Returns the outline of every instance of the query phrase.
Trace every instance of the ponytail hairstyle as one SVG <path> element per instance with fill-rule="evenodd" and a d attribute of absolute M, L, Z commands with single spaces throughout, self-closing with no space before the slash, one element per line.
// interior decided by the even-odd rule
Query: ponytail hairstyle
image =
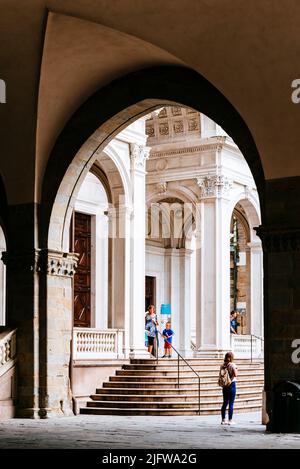
<path fill-rule="evenodd" d="M 234 355 L 233 352 L 227 352 L 224 359 L 224 366 L 227 366 L 231 361 L 232 363 L 234 359 Z"/>

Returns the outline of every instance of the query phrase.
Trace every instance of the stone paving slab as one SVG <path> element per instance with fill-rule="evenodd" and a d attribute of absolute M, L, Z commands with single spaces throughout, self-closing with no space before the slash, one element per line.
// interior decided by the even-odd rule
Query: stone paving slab
<path fill-rule="evenodd" d="M 265 428 L 261 423 L 261 415 L 256 413 L 235 415 L 236 426 L 221 426 L 219 416 L 184 417 L 100 416 L 93 416 L 83 415 L 45 420 L 37 420 L 15 419 L 0 422 L 0 448 L 71 449 L 156 449 L 241 448 L 276 448 L 281 449 L 300 448 L 300 435 L 274 434 L 266 433 Z"/>

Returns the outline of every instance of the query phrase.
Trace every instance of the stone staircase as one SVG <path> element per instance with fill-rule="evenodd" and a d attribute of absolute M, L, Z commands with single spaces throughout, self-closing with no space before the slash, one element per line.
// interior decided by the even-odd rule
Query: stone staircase
<path fill-rule="evenodd" d="M 130 361 L 130 365 L 123 365 L 122 369 L 116 371 L 115 376 L 111 376 L 108 382 L 104 382 L 102 387 L 96 390 L 84 407 L 80 409 L 80 414 L 109 415 L 164 415 L 168 416 L 181 415 L 199 415 L 198 394 L 199 379 L 181 359 L 180 364 L 180 387 L 177 386 L 177 359 L 159 359 L 157 363 L 155 359 L 141 360 L 136 359 Z M 252 364 L 246 359 L 234 360 L 238 367 L 238 379 L 237 396 L 235 404 L 235 412 L 249 412 L 260 411 L 262 407 L 262 394 L 264 378 L 263 364 L 261 360 L 255 360 Z M 222 401 L 222 389 L 217 385 L 220 361 L 216 359 L 199 358 L 187 360 L 200 376 L 201 380 L 200 393 L 200 415 L 219 414 Z"/>

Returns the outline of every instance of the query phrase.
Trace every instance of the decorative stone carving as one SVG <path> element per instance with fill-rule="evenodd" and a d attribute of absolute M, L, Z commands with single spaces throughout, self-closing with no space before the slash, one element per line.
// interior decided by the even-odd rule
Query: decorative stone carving
<path fill-rule="evenodd" d="M 163 118 L 167 116 L 167 111 L 166 107 L 163 107 L 160 111 L 158 115 L 159 118 Z"/>
<path fill-rule="evenodd" d="M 167 182 L 163 181 L 162 181 L 157 184 L 157 191 L 159 195 L 165 195 L 167 191 Z"/>
<path fill-rule="evenodd" d="M 66 253 L 51 251 L 47 251 L 49 252 L 45 252 L 44 256 L 47 256 L 47 274 L 50 275 L 60 276 L 71 277 L 75 274 L 76 269 L 78 260 L 78 255 L 75 253 Z"/>
<path fill-rule="evenodd" d="M 3 261 L 11 272 L 17 272 L 26 271 L 36 273 L 46 273 L 50 275 L 55 275 L 71 277 L 75 274 L 77 265 L 78 255 L 75 253 L 66 253 L 51 251 L 44 249 L 41 250 L 37 249 L 30 252 L 11 253 L 7 252 L 2 253 L 2 259 Z"/>
<path fill-rule="evenodd" d="M 130 144 L 130 152 L 131 160 L 135 169 L 144 169 L 146 161 L 149 157 L 150 153 L 150 148 L 143 145 L 139 145 L 135 143 L 131 143 L 133 144 Z"/>
<path fill-rule="evenodd" d="M 153 137 L 155 136 L 155 132 L 154 127 L 153 125 L 147 125 L 146 128 L 146 133 L 148 137 Z"/>
<path fill-rule="evenodd" d="M 191 131 L 195 131 L 199 130 L 199 123 L 196 118 L 194 119 L 189 119 L 188 122 L 188 130 Z"/>
<path fill-rule="evenodd" d="M 169 135 L 169 127 L 168 123 L 161 123 L 159 126 L 159 131 L 160 135 Z"/>
<path fill-rule="evenodd" d="M 300 230 L 298 229 L 274 228 L 266 226 L 261 225 L 261 226 L 254 228 L 257 234 L 262 241 L 262 245 L 264 252 L 300 252 Z"/>
<path fill-rule="evenodd" d="M 168 165 L 168 163 L 166 159 L 162 158 L 161 158 L 159 159 L 158 159 L 155 165 L 155 170 L 159 172 L 164 170 L 167 169 Z"/>
<path fill-rule="evenodd" d="M 232 182 L 226 177 L 222 175 L 210 175 L 197 178 L 197 183 L 201 190 L 201 198 L 222 197 L 228 195 L 232 186 Z"/>
<path fill-rule="evenodd" d="M 182 108 L 179 106 L 173 106 L 171 107 L 172 115 L 175 116 L 182 115 Z"/>
<path fill-rule="evenodd" d="M 174 131 L 177 135 L 177 133 L 181 133 L 185 130 L 184 129 L 183 121 L 175 121 L 173 126 L 174 130 Z"/>

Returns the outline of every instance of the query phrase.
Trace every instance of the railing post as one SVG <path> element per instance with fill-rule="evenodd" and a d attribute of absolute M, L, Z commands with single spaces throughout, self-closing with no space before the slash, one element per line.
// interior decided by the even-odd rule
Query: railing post
<path fill-rule="evenodd" d="M 178 353 L 177 358 L 177 363 L 178 379 L 178 389 L 179 391 L 180 381 L 179 383 L 180 377 L 180 358 Z"/>
<path fill-rule="evenodd" d="M 253 336 L 251 333 L 251 363 L 252 365 L 253 353 L 253 349 L 252 351 L 253 345 L 252 344 L 253 340 Z"/>
<path fill-rule="evenodd" d="M 198 379 L 198 399 L 199 413 L 199 417 L 200 415 L 200 411 L 201 413 L 200 406 L 200 376 Z"/>

